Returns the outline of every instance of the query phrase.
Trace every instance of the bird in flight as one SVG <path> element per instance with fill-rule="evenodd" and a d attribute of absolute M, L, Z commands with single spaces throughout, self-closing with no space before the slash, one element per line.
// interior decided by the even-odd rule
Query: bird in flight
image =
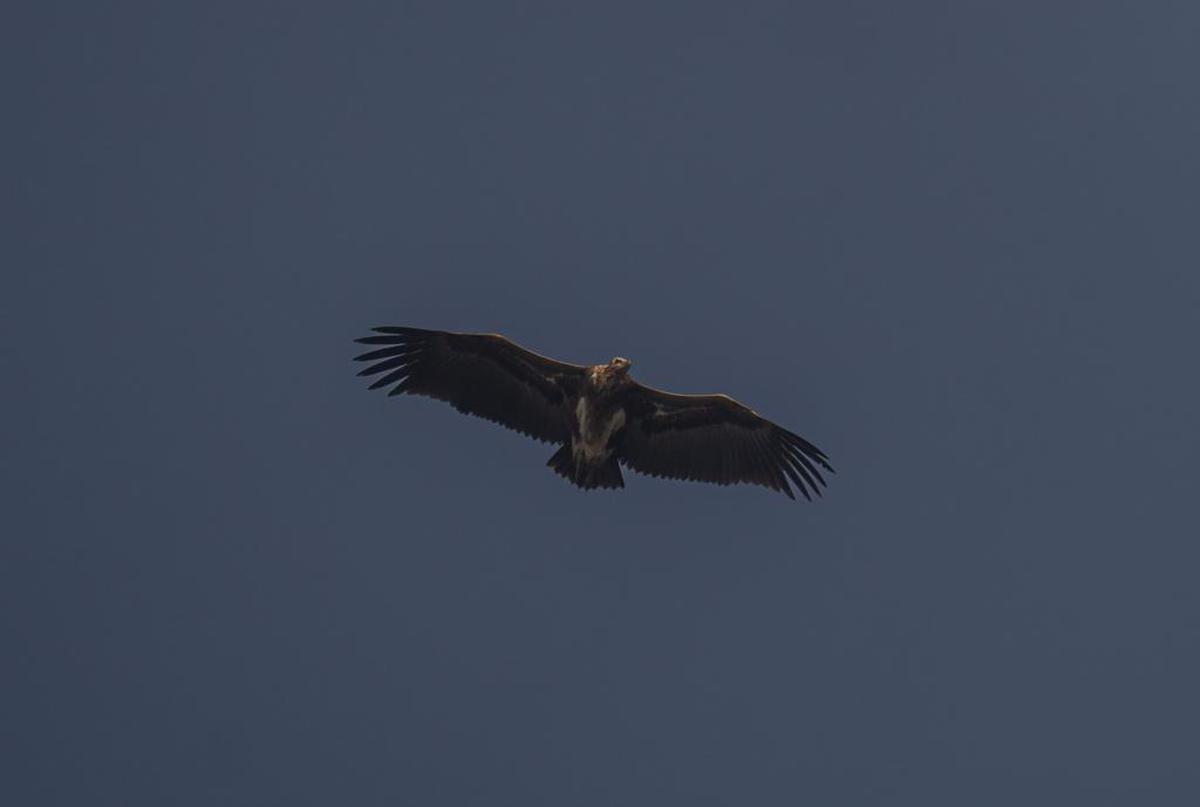
<path fill-rule="evenodd" d="M 683 395 L 657 390 L 638 383 L 629 374 L 631 362 L 618 356 L 605 364 L 586 366 L 562 362 L 532 352 L 497 334 L 472 334 L 387 326 L 354 341 L 376 347 L 354 358 L 370 363 L 359 376 L 378 376 L 369 389 L 391 386 L 389 396 L 407 393 L 447 401 L 459 411 L 490 420 L 535 439 L 560 445 L 547 464 L 570 482 L 584 489 L 625 487 L 620 465 L 642 474 L 726 485 L 744 483 L 759 485 L 794 497 L 792 484 L 809 500 L 826 484 L 819 468 L 832 473 L 827 456 L 810 442 L 764 418 L 724 394 Z"/>

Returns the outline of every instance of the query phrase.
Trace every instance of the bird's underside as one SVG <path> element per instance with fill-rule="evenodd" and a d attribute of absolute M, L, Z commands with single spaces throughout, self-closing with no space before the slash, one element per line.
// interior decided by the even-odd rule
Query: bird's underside
<path fill-rule="evenodd" d="M 370 364 L 358 375 L 378 377 L 369 388 L 390 387 L 388 395 L 417 394 L 448 402 L 459 411 L 491 420 L 535 439 L 560 445 L 547 464 L 556 472 L 583 489 L 624 487 L 621 466 L 653 476 L 722 484 L 753 483 L 794 497 L 792 485 L 809 499 L 826 484 L 821 471 L 833 472 L 826 455 L 805 439 L 777 425 L 725 395 L 681 395 L 644 387 L 629 376 L 630 361 L 618 357 L 604 365 L 585 366 L 560 362 L 529 351 L 496 334 L 467 334 L 389 326 L 374 328 L 374 334 L 355 341 L 374 347 L 355 359 Z"/>

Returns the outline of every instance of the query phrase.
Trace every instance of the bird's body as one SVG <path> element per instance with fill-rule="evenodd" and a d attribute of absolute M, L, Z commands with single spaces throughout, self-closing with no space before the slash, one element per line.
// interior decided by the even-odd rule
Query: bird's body
<path fill-rule="evenodd" d="M 571 482 L 585 489 L 624 487 L 621 465 L 649 475 L 731 484 L 744 482 L 761 485 L 794 497 L 788 480 L 808 498 L 825 482 L 817 466 L 832 472 L 825 455 L 804 439 L 776 425 L 725 395 L 676 395 L 643 386 L 629 376 L 630 362 L 620 356 L 603 365 L 585 366 L 559 362 L 529 351 L 496 334 L 466 334 L 398 327 L 382 327 L 357 342 L 383 346 L 355 358 L 373 362 L 359 375 L 382 375 L 371 387 L 395 385 L 389 394 L 420 394 L 449 402 L 460 411 L 495 421 L 532 437 L 561 445 L 547 464 Z"/>
<path fill-rule="evenodd" d="M 556 471 L 581 487 L 624 487 L 616 453 L 618 436 L 623 434 L 627 418 L 624 406 L 627 393 L 634 382 L 628 377 L 626 360 L 615 359 L 607 365 L 599 365 L 588 368 L 577 390 L 565 396 L 564 405 L 571 429 L 571 439 L 547 463 Z"/>

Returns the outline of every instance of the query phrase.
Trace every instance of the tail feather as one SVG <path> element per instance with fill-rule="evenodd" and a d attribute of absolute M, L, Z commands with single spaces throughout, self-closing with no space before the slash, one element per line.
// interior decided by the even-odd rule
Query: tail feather
<path fill-rule="evenodd" d="M 584 489 L 607 488 L 624 488 L 623 477 L 616 456 L 611 456 L 606 460 L 595 463 L 578 462 L 569 443 L 562 446 L 549 460 L 547 465 L 570 482 Z"/>

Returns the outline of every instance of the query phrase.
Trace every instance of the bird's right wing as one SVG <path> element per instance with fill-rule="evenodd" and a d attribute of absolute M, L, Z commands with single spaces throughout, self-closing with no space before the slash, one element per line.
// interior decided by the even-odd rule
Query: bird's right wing
<path fill-rule="evenodd" d="M 776 490 L 794 498 L 788 480 L 808 499 L 826 483 L 817 467 L 833 472 L 826 455 L 805 439 L 781 427 L 726 395 L 681 395 L 658 390 L 638 384 L 630 397 L 630 412 L 619 447 L 620 461 L 634 471 L 650 475 L 723 484 L 750 483 Z"/>
<path fill-rule="evenodd" d="M 467 334 L 389 326 L 373 328 L 375 335 L 359 338 L 358 343 L 382 346 L 357 356 L 356 360 L 374 362 L 358 374 L 365 376 L 384 374 L 370 385 L 371 389 L 392 385 L 389 396 L 404 393 L 422 395 L 448 402 L 461 412 L 482 417 L 541 441 L 568 442 L 571 428 L 563 406 L 566 395 L 578 389 L 586 371 L 583 366 L 556 361 L 527 350 L 498 334 Z"/>

